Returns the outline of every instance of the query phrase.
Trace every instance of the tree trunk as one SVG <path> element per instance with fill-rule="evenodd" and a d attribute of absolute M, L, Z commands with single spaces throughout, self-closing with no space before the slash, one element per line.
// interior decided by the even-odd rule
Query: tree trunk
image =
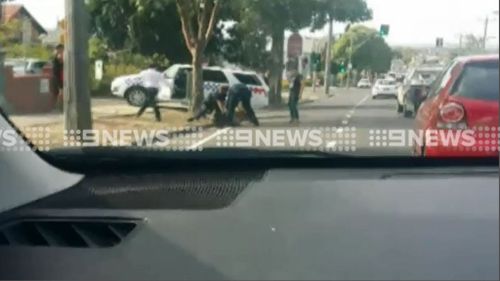
<path fill-rule="evenodd" d="M 191 101 L 192 101 L 190 110 L 194 113 L 200 109 L 204 99 L 204 92 L 203 83 L 204 85 L 203 76 L 203 50 L 197 49 L 193 55 L 192 63 L 193 67 L 192 78 L 192 90 L 193 92 L 191 97 Z"/>
<path fill-rule="evenodd" d="M 282 83 L 283 70 L 284 62 L 284 29 L 276 29 L 272 36 L 272 43 L 271 56 L 272 60 L 270 72 L 270 91 L 269 100 L 270 106 L 279 106 L 282 102 L 282 95 L 281 97 Z"/>

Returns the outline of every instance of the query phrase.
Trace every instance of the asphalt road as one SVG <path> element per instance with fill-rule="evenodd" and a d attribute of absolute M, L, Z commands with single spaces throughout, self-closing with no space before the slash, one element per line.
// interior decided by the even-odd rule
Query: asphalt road
<path fill-rule="evenodd" d="M 274 110 L 264 110 L 257 113 L 262 125 L 257 129 L 247 122 L 243 122 L 239 128 L 206 129 L 193 134 L 180 135 L 171 139 L 169 149 L 184 150 L 188 149 L 199 150 L 213 147 L 252 148 L 275 150 L 323 151 L 358 156 L 411 156 L 411 150 L 410 146 L 396 147 L 384 146 L 389 130 L 410 130 L 413 126 L 413 120 L 405 118 L 396 112 L 396 99 L 372 99 L 369 90 L 353 89 L 340 89 L 335 92 L 333 97 L 324 97 L 314 102 L 300 105 L 301 121 L 299 125 L 289 125 L 289 114 L 286 107 Z"/>

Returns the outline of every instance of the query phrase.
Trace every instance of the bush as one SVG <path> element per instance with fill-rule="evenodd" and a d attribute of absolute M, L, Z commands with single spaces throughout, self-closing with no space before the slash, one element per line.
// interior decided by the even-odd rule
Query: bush
<path fill-rule="evenodd" d="M 103 79 L 99 81 L 95 79 L 94 64 L 90 65 L 91 79 L 91 96 L 103 96 L 111 94 L 110 90 L 112 81 L 116 78 L 120 76 L 137 74 L 148 67 L 152 63 L 158 64 L 163 69 L 168 68 L 169 62 L 164 56 L 159 55 L 155 55 L 148 57 L 136 54 L 132 54 L 129 52 L 122 52 L 109 56 L 108 60 L 104 62 L 104 70 Z"/>

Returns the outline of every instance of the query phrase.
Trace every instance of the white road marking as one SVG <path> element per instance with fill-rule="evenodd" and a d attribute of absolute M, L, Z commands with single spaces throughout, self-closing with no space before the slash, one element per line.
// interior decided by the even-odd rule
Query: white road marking
<path fill-rule="evenodd" d="M 199 148 L 206 143 L 216 138 L 218 136 L 226 133 L 232 128 L 224 128 L 226 129 L 222 129 L 218 130 L 213 134 L 205 138 L 199 142 L 189 147 L 188 150 L 195 150 Z"/>
<path fill-rule="evenodd" d="M 367 95 L 355 105 L 352 109 L 346 116 L 347 120 L 343 120 L 342 123 L 344 125 L 348 125 L 349 123 L 349 121 L 348 120 L 352 118 L 355 114 L 357 108 L 360 106 L 370 98 L 370 95 Z"/>

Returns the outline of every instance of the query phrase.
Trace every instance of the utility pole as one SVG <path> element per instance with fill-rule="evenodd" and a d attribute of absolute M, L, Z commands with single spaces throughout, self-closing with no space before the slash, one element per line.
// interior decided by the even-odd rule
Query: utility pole
<path fill-rule="evenodd" d="M 0 109 L 1 109 L 5 112 L 9 111 L 7 102 L 5 98 L 5 81 L 3 73 L 4 71 L 4 57 L 3 46 L 0 45 L 0 71 L 2 71 L 2 75 L 0 75 Z M 0 1 L 0 24 L 2 24 L 2 18 L 3 10 L 2 12 L 3 6 L 2 1 Z"/>
<path fill-rule="evenodd" d="M 64 108 L 65 130 L 90 130 L 92 126 L 91 107 L 89 86 L 88 35 L 89 18 L 86 11 L 85 1 L 65 0 L 65 5 L 67 24 L 67 36 L 65 40 L 64 73 Z"/>
<path fill-rule="evenodd" d="M 325 73 L 324 82 L 325 94 L 328 95 L 330 94 L 330 77 L 331 72 L 330 65 L 332 48 L 333 34 L 333 22 L 334 24 L 333 18 L 330 14 L 329 16 L 328 39 L 327 48 L 325 56 Z"/>
<path fill-rule="evenodd" d="M 484 25 L 484 29 L 483 42 L 482 41 L 483 45 L 483 49 L 486 50 L 487 44 L 488 32 L 489 20 L 489 16 L 486 16 Z"/>

